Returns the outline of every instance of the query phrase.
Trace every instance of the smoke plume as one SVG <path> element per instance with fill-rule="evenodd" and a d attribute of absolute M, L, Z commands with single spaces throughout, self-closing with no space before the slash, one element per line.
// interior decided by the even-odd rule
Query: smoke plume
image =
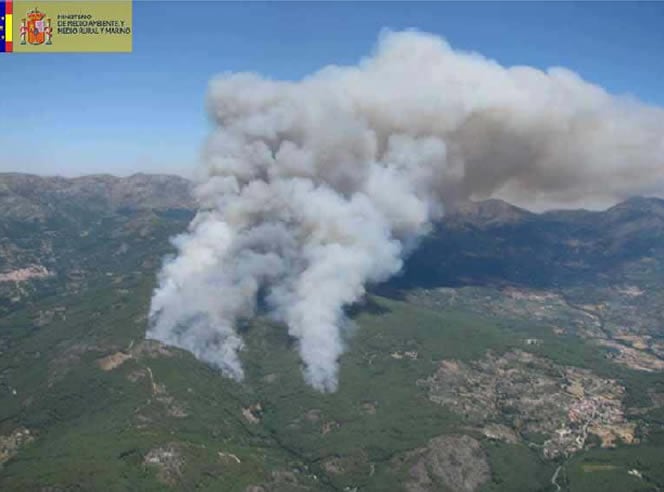
<path fill-rule="evenodd" d="M 209 107 L 215 128 L 205 149 L 206 177 L 196 188 L 201 208 L 186 233 L 173 239 L 178 254 L 164 264 L 151 305 L 148 337 L 189 350 L 197 357 L 219 367 L 226 374 L 239 380 L 244 376 L 238 354 L 243 345 L 235 327 L 255 314 L 258 302 L 297 339 L 306 382 L 322 392 L 337 388 L 338 359 L 343 350 L 344 308 L 362 297 L 367 284 L 383 281 L 399 271 L 406 250 L 454 200 L 500 196 L 521 204 L 610 202 L 638 193 L 664 191 L 664 110 L 614 96 L 561 67 L 543 71 L 525 66 L 506 68 L 477 54 L 454 51 L 442 38 L 415 32 L 383 33 L 374 54 L 351 67 L 327 67 L 298 82 L 274 81 L 249 73 L 227 74 L 210 84 Z"/>

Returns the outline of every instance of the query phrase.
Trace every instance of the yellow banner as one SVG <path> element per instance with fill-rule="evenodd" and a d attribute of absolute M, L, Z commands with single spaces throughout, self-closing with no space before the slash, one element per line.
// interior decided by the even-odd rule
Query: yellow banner
<path fill-rule="evenodd" d="M 6 42 L 12 42 L 13 36 L 13 30 L 12 26 L 13 22 L 13 15 L 11 14 L 6 14 L 5 17 L 5 28 L 6 32 L 5 39 Z"/>
<path fill-rule="evenodd" d="M 13 51 L 21 53 L 30 52 L 131 52 L 133 28 L 132 23 L 132 0 L 99 0 L 95 1 L 75 0 L 64 1 L 54 0 L 29 1 L 19 0 L 13 3 Z"/>

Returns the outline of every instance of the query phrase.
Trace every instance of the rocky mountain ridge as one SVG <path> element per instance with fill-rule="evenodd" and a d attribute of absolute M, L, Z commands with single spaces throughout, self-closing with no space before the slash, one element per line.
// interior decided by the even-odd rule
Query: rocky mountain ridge
<path fill-rule="evenodd" d="M 49 177 L 17 173 L 1 173 L 0 178 L 0 220 L 44 220 L 60 213 L 117 211 L 124 209 L 191 209 L 195 207 L 192 191 L 193 184 L 188 180 L 178 176 L 154 174 L 135 174 L 128 177 L 118 177 L 110 175 L 92 175 L 73 178 Z"/>

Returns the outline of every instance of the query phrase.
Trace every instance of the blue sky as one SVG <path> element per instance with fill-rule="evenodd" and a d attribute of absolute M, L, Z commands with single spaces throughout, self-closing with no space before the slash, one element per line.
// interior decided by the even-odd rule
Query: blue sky
<path fill-rule="evenodd" d="M 614 93 L 631 94 L 648 103 L 664 106 L 664 2 L 639 3 L 429 2 L 342 2 L 171 2 L 135 0 L 134 5 L 134 53 L 127 54 L 0 55 L 0 171 L 18 171 L 68 175 L 103 172 L 126 174 L 139 171 L 188 173 L 195 166 L 207 126 L 204 104 L 207 83 L 213 75 L 227 71 L 254 71 L 276 79 L 297 79 L 327 64 L 352 64 L 371 52 L 380 30 L 414 28 L 443 36 L 457 49 L 476 51 L 505 65 L 565 66 Z"/>

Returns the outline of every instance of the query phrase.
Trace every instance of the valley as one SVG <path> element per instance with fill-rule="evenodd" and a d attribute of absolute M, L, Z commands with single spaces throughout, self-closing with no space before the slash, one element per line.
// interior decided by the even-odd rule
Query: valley
<path fill-rule="evenodd" d="M 255 492 L 314 490 L 347 491 L 450 491 L 547 490 L 594 491 L 661 490 L 664 485 L 664 210 L 661 200 L 632 199 L 604 212 L 554 212 L 534 215 L 503 203 L 486 202 L 449 213 L 406 262 L 402 275 L 373 288 L 360 304 L 347 308 L 352 324 L 345 332 L 337 393 L 320 394 L 304 383 L 295 343 L 282 325 L 260 316 L 242 328 L 246 346 L 240 353 L 247 377 L 239 384 L 182 350 L 144 339 L 150 298 L 163 257 L 173 251 L 168 239 L 184 230 L 195 212 L 188 183 L 178 178 L 141 176 L 129 178 L 95 177 L 92 182 L 0 175 L 0 261 L 0 490 L 221 490 Z"/>

